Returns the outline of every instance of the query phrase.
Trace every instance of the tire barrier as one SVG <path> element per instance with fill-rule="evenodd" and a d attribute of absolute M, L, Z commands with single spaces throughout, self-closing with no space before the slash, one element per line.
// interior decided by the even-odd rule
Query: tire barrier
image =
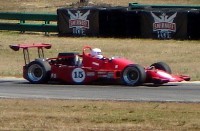
<path fill-rule="evenodd" d="M 187 33 L 188 39 L 200 39 L 200 10 L 194 10 L 189 12 L 188 11 L 188 16 L 187 21 L 188 19 L 187 30 L 188 30 Z"/>
<path fill-rule="evenodd" d="M 58 25 L 59 35 L 62 36 L 90 36 L 111 37 L 139 37 L 140 34 L 139 17 L 138 13 L 134 11 L 128 11 L 128 7 L 114 7 L 112 8 L 82 8 L 78 9 L 66 8 L 62 8 L 57 10 L 58 18 Z"/>
<path fill-rule="evenodd" d="M 125 8 L 120 7 L 116 8 L 111 8 L 101 11 L 100 10 L 99 20 L 100 36 L 107 37 L 139 37 L 140 33 L 140 27 L 139 16 L 137 12 L 133 11 L 128 11 L 128 8 Z"/>
<path fill-rule="evenodd" d="M 86 36 L 109 37 L 119 37 L 142 38 L 165 39 L 200 39 L 200 8 L 182 8 L 178 6 L 178 8 L 174 7 L 168 8 L 170 7 L 163 8 L 161 7 L 157 8 L 153 8 L 148 6 L 144 7 L 140 6 L 136 8 L 124 7 L 106 7 L 108 8 L 100 7 L 93 7 L 71 8 L 62 8 L 57 10 L 58 20 L 58 28 L 60 36 Z"/>

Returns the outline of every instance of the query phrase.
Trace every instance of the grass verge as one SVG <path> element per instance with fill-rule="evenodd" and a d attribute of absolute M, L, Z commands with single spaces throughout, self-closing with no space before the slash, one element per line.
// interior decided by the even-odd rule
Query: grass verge
<path fill-rule="evenodd" d="M 105 101 L 94 101 L 72 100 L 54 100 L 44 99 L 46 100 L 36 99 L 32 100 L 28 99 L 0 99 L 0 130 L 67 130 L 89 130 L 93 131 L 102 130 L 116 130 L 120 131 L 125 130 L 199 130 L 200 128 L 200 104 L 196 103 L 165 103 L 143 102 L 127 102 Z"/>

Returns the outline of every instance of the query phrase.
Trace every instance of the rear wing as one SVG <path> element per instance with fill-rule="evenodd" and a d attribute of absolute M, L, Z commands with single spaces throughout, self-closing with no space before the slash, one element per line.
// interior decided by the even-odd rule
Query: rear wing
<path fill-rule="evenodd" d="M 24 49 L 33 48 L 43 48 L 50 49 L 51 48 L 51 44 L 38 43 L 35 43 L 31 44 L 22 44 L 14 45 L 10 45 L 10 48 L 14 50 L 15 51 L 19 51 L 20 48 Z"/>
<path fill-rule="evenodd" d="M 25 65 L 29 63 L 30 63 L 29 51 L 27 50 L 30 48 L 37 48 L 38 50 L 38 57 L 40 58 L 44 58 L 44 53 L 43 48 L 48 49 L 52 48 L 51 47 L 51 44 L 39 43 L 33 43 L 31 44 L 23 44 L 13 45 L 9 45 L 10 48 L 15 51 L 19 51 L 20 48 L 23 49 L 23 53 L 24 57 Z"/>

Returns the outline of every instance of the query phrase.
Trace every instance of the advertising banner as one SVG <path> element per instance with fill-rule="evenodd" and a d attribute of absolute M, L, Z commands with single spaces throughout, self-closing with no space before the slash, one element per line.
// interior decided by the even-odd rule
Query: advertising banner
<path fill-rule="evenodd" d="M 163 39 L 200 39 L 200 13 L 199 9 L 179 8 L 153 8 L 147 7 L 140 9 L 135 9 L 131 10 L 126 7 L 111 7 L 107 8 L 101 7 L 84 7 L 80 8 L 65 8 L 57 9 L 59 36 L 83 36 L 118 37 L 144 38 Z"/>
<path fill-rule="evenodd" d="M 156 10 L 146 11 L 142 11 L 140 12 L 141 20 L 141 35 L 143 38 L 147 38 L 166 39 L 186 39 L 187 37 L 187 13 L 174 10 L 163 10 L 161 9 L 157 11 Z"/>
<path fill-rule="evenodd" d="M 57 10 L 58 20 L 58 25 L 59 33 L 60 35 L 77 36 L 93 36 L 98 35 L 99 31 L 99 21 L 98 10 L 93 8 L 80 8 L 74 9 L 68 8 L 70 9 L 64 8 L 63 9 L 59 9 Z"/>

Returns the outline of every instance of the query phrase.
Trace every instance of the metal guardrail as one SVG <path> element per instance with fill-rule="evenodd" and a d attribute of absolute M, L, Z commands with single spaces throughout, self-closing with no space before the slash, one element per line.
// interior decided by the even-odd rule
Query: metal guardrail
<path fill-rule="evenodd" d="M 25 13 L 7 12 L 0 12 L 0 19 L 3 20 L 7 20 L 11 21 L 15 20 L 19 20 L 19 22 L 17 23 L 1 22 L 0 20 L 0 30 L 9 30 L 25 32 L 26 31 L 43 32 L 46 34 L 50 32 L 58 32 L 57 24 L 52 24 L 49 22 L 57 22 L 57 14 L 43 14 L 29 13 Z M 26 21 L 42 21 L 45 23 L 41 23 L 41 24 L 37 22 L 30 23 L 26 23 Z"/>
<path fill-rule="evenodd" d="M 129 3 L 129 9 L 138 9 L 153 8 L 182 8 L 186 9 L 184 8 L 192 9 L 190 8 L 195 9 L 200 9 L 200 5 L 180 5 L 166 4 L 159 4 L 161 5 L 157 4 L 151 4 L 153 5 L 149 4 L 143 4 L 133 3 Z"/>

